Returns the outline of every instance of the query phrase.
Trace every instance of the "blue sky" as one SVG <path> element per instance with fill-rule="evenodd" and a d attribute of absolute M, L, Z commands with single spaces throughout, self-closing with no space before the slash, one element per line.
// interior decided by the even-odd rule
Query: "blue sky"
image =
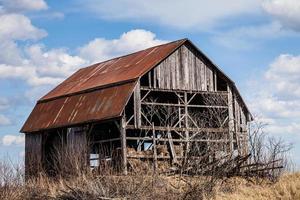
<path fill-rule="evenodd" d="M 18 132 L 34 106 L 36 100 L 79 68 L 95 62 L 142 49 L 165 42 L 187 37 L 204 52 L 227 74 L 234 80 L 253 114 L 265 122 L 269 124 L 266 130 L 274 137 L 280 137 L 295 145 L 291 153 L 295 163 L 300 167 L 300 7 L 300 0 L 212 0 L 208 2 L 203 0 L 188 0 L 184 1 L 170 0 L 141 0 L 137 1 L 129 0 L 118 1 L 114 0 L 59 1 L 31 0 L 0 0 L 0 152 L 0 156 L 9 156 L 13 160 L 22 160 L 24 152 L 24 136 Z"/>

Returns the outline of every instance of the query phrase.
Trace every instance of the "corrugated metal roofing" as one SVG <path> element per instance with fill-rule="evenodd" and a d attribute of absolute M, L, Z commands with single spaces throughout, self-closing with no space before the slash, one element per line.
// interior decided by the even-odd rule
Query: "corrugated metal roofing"
<path fill-rule="evenodd" d="M 228 77 L 206 56 L 194 45 L 188 39 L 184 39 L 166 44 L 153 47 L 131 54 L 105 61 L 79 70 L 39 100 L 37 104 L 22 128 L 20 132 L 33 132 L 41 130 L 72 125 L 94 121 L 98 121 L 115 117 L 119 117 L 126 104 L 128 99 L 131 95 L 137 79 L 148 72 L 171 54 L 184 43 L 188 42 L 193 46 L 218 70 L 231 82 L 238 95 L 241 97 L 233 81 Z"/>
<path fill-rule="evenodd" d="M 124 107 L 130 97 L 136 83 L 134 81 L 120 85 L 101 89 L 89 92 L 55 99 L 50 101 L 42 102 L 38 102 L 20 132 L 33 132 L 41 130 L 67 126 L 96 121 L 113 118 L 121 116 Z"/>
<path fill-rule="evenodd" d="M 113 59 L 93 65 L 89 67 L 83 68 L 78 71 L 59 85 L 54 89 L 46 95 L 40 99 L 41 101 L 84 91 L 95 88 L 135 79 L 146 73 L 161 61 L 169 55 L 185 42 L 185 38 L 184 40 L 180 40 L 166 44 L 150 48 L 131 54 Z"/>

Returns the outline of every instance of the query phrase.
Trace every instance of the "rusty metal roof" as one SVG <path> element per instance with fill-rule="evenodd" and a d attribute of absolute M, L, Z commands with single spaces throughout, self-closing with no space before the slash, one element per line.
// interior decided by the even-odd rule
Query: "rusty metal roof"
<path fill-rule="evenodd" d="M 184 43 L 187 40 L 185 39 L 157 46 L 124 56 L 116 58 L 106 61 L 99 63 L 93 65 L 79 70 L 43 97 L 39 101 L 47 100 L 88 90 L 118 83 L 136 79 L 138 78 L 150 70 Z"/>
<path fill-rule="evenodd" d="M 127 102 L 130 97 L 136 83 L 137 82 L 131 82 L 120 85 L 101 89 L 89 92 L 55 99 L 50 101 L 38 102 L 20 132 L 28 133 L 26 132 L 32 132 L 59 127 L 63 127 L 73 125 L 102 120 L 118 117 L 120 116 Z"/>
<path fill-rule="evenodd" d="M 137 79 L 156 66 L 171 54 L 183 44 L 187 41 L 193 46 L 218 70 L 223 74 L 228 81 L 232 83 L 239 96 L 239 93 L 232 80 L 228 77 L 205 55 L 194 45 L 188 39 L 184 39 L 153 47 L 134 53 L 92 65 L 88 67 L 79 70 L 39 100 L 20 132 L 33 132 L 48 129 L 73 125 L 119 117 L 133 91 Z"/>

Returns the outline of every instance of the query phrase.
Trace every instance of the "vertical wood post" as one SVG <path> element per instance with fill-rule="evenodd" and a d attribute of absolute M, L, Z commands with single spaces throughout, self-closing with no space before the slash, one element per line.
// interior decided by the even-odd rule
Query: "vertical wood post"
<path fill-rule="evenodd" d="M 240 135 L 240 108 L 236 95 L 233 95 L 234 103 L 234 110 L 235 112 L 234 116 L 235 128 L 236 142 L 238 150 L 239 155 L 241 154 L 241 150 L 240 137 L 241 133 Z"/>
<path fill-rule="evenodd" d="M 156 142 L 156 138 L 154 126 L 154 123 L 152 123 L 152 128 L 153 144 L 153 161 L 154 167 L 153 165 L 154 169 L 154 173 L 158 172 L 157 171 L 158 166 L 157 161 L 157 153 Z"/>
<path fill-rule="evenodd" d="M 122 157 L 122 170 L 124 175 L 127 175 L 127 155 L 126 134 L 126 120 L 124 115 L 121 119 L 120 130 L 121 145 Z"/>
<path fill-rule="evenodd" d="M 232 155 L 233 152 L 233 148 L 234 150 L 233 143 L 233 139 L 234 127 L 234 123 L 233 106 L 233 101 L 232 90 L 230 86 L 228 85 L 227 84 L 228 98 L 228 108 L 229 120 L 228 124 L 229 130 L 229 150 Z"/>
<path fill-rule="evenodd" d="M 186 163 L 187 156 L 187 152 L 188 153 L 190 148 L 189 139 L 189 131 L 187 129 L 189 128 L 188 117 L 188 107 L 187 92 L 184 92 L 184 101 L 185 117 L 185 134 L 186 146 L 184 158 L 184 163 Z"/>
<path fill-rule="evenodd" d="M 138 81 L 135 87 L 134 92 L 134 116 L 135 128 L 139 128 L 141 125 L 141 102 L 140 85 L 140 81 Z"/>

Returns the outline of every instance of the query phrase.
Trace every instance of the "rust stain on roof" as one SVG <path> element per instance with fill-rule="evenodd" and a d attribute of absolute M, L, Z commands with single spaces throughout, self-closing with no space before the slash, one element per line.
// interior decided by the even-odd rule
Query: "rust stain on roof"
<path fill-rule="evenodd" d="M 150 48 L 131 54 L 125 56 L 112 59 L 104 62 L 98 63 L 93 65 L 79 70 L 51 91 L 46 95 L 40 99 L 40 101 L 47 100 L 88 90 L 104 86 L 126 81 L 133 80 L 138 78 L 150 70 L 184 43 L 186 39 L 185 39 L 157 46 Z"/>
<path fill-rule="evenodd" d="M 20 131 L 25 133 L 60 127 L 69 126 L 84 123 L 119 117 L 121 114 L 127 102 L 130 97 L 136 83 L 137 82 L 131 82 L 116 86 L 115 86 L 80 94 L 59 98 L 50 101 L 42 102 L 38 102 L 34 109 Z"/>

